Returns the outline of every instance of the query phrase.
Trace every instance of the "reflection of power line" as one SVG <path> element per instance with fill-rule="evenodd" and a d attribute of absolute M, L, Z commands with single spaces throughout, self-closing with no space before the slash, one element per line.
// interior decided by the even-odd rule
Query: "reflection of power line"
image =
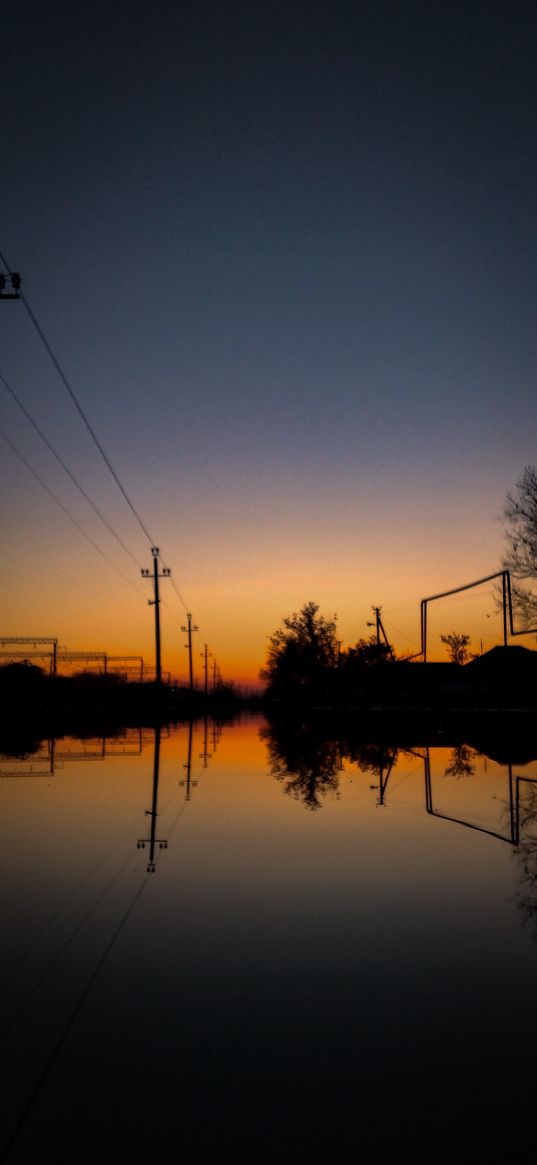
<path fill-rule="evenodd" d="M 12 1130 L 4 1147 L 1 1159 L 6 1160 L 20 1135 L 45 1082 L 75 1023 L 114 944 L 131 914 L 147 883 L 148 878 L 145 878 L 123 915 L 94 970 L 51 1053 L 38 1079 L 16 1124 Z"/>
<path fill-rule="evenodd" d="M 59 950 L 38 978 L 31 989 L 17 1009 L 0 1032 L 0 1040 L 6 1037 L 56 965 L 110 890 L 117 881 L 131 860 L 129 855 L 121 867 L 112 877 L 101 893 L 87 910 L 72 932 L 68 936 Z"/>

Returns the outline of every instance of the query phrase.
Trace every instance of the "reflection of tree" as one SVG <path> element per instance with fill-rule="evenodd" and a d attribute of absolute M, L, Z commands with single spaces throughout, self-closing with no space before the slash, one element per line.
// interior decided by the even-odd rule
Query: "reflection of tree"
<path fill-rule="evenodd" d="M 343 759 L 354 761 L 361 772 L 373 774 L 378 777 L 382 800 L 389 775 L 397 755 L 397 749 L 374 743 L 343 743 L 333 739 L 324 739 L 310 728 L 303 725 L 291 726 L 287 723 L 279 723 L 261 731 L 262 738 L 266 740 L 269 757 L 270 774 L 283 783 L 286 793 L 301 801 L 311 810 L 320 809 L 322 798 L 330 792 L 338 794 L 339 776 Z"/>
<path fill-rule="evenodd" d="M 530 830 L 537 824 L 537 782 L 519 779 L 519 785 L 524 787 L 523 805 L 517 795 L 518 811 L 517 833 L 521 839 L 515 853 L 519 864 L 520 876 L 517 892 L 517 902 L 524 926 L 531 926 L 535 928 L 537 941 L 537 837 L 531 835 Z"/>
<path fill-rule="evenodd" d="M 303 802 L 306 807 L 312 810 L 320 809 L 322 800 L 329 792 L 338 793 L 339 772 L 341 765 L 339 744 L 335 741 L 320 740 L 311 732 L 289 730 L 281 726 L 263 729 L 261 735 L 266 740 L 270 766 L 270 774 L 283 783 L 285 793 Z"/>
<path fill-rule="evenodd" d="M 349 745 L 345 752 L 346 756 L 357 764 L 358 769 L 362 772 L 369 773 L 382 777 L 385 771 L 392 768 L 397 758 L 397 749 L 393 747 L 388 748 L 380 744 L 369 744 Z"/>
<path fill-rule="evenodd" d="M 445 770 L 445 776 L 454 776 L 458 778 L 472 776 L 475 771 L 475 764 L 472 763 L 479 754 L 466 744 L 461 744 L 454 747 L 451 751 L 451 763 Z"/>

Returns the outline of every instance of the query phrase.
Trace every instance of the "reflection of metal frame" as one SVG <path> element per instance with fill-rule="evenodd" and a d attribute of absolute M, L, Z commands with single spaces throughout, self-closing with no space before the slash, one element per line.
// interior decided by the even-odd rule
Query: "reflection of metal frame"
<path fill-rule="evenodd" d="M 537 778 L 518 776 L 515 779 L 516 783 L 515 802 L 515 840 L 514 844 L 518 845 L 520 842 L 520 783 L 537 784 Z"/>
<path fill-rule="evenodd" d="M 48 751 L 46 755 L 41 758 L 38 753 L 38 760 L 48 762 L 48 767 L 42 771 L 31 769 L 0 769 L 0 777 L 12 778 L 23 777 L 21 778 L 36 777 L 41 777 L 54 775 L 57 758 L 55 751 L 55 739 L 51 738 L 48 742 Z M 8 759 L 12 762 L 14 758 L 9 758 L 4 754 L 6 760 Z"/>
<path fill-rule="evenodd" d="M 422 599 L 420 605 L 420 623 L 421 649 L 414 658 L 421 655 L 425 664 L 427 655 L 427 611 L 429 603 L 471 589 L 498 578 L 502 579 L 503 642 L 507 647 L 508 639 L 508 622 L 511 636 L 516 636 L 530 634 L 537 631 L 537 628 L 528 628 L 516 631 L 514 627 L 512 597 L 510 574 L 509 570 L 505 569 L 493 573 L 478 580 Z"/>
<path fill-rule="evenodd" d="M 142 734 L 142 727 L 136 730 L 137 746 L 131 749 L 124 746 L 116 748 L 110 748 L 110 744 L 113 743 L 115 738 L 110 738 L 105 744 L 105 754 L 107 757 L 122 756 L 134 756 L 141 755 L 143 747 Z"/>
<path fill-rule="evenodd" d="M 430 755 L 429 746 L 424 757 L 425 795 L 426 809 L 427 813 L 440 819 L 446 820 L 463 826 L 471 830 L 483 833 L 511 845 L 518 844 L 515 840 L 516 832 L 515 810 L 514 806 L 512 765 L 508 764 L 508 783 L 509 805 L 510 834 L 507 836 L 465 820 L 441 813 L 434 809 L 432 797 L 432 789 Z"/>

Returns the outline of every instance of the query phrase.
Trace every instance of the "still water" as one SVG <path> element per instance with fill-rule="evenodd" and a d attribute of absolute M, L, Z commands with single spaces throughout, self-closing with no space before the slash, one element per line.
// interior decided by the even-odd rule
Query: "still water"
<path fill-rule="evenodd" d="M 5 1161 L 146 1161 L 157 1154 L 183 1161 L 243 1159 L 392 1161 L 404 1154 L 431 1160 L 498 1160 L 532 1125 L 537 1041 L 537 760 L 508 765 L 464 747 L 400 749 L 281 738 L 257 717 L 222 726 L 201 721 L 157 730 L 126 729 L 119 737 L 45 741 L 29 756 L 0 758 L 2 985 L 0 1008 L 5 1080 L 1 1129 Z"/>

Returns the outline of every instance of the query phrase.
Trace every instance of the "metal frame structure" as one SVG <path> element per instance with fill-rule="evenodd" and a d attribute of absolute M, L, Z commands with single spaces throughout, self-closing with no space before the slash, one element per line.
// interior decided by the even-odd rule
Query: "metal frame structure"
<path fill-rule="evenodd" d="M 28 637 L 4 637 L 0 638 L 0 646 L 4 647 L 10 644 L 31 644 L 35 647 L 39 644 L 48 644 L 52 646 L 52 653 L 42 653 L 51 655 L 51 675 L 56 676 L 57 664 L 58 642 L 57 638 L 47 637 L 36 637 L 30 636 Z"/>
<path fill-rule="evenodd" d="M 421 649 L 413 658 L 423 657 L 423 663 L 427 663 L 427 608 L 429 603 L 473 588 L 498 578 L 502 578 L 503 645 L 508 646 L 508 632 L 513 637 L 537 632 L 537 628 L 526 628 L 516 631 L 514 627 L 511 583 L 509 569 L 503 569 L 477 580 L 443 592 L 422 599 L 420 605 L 420 619 Z"/>

